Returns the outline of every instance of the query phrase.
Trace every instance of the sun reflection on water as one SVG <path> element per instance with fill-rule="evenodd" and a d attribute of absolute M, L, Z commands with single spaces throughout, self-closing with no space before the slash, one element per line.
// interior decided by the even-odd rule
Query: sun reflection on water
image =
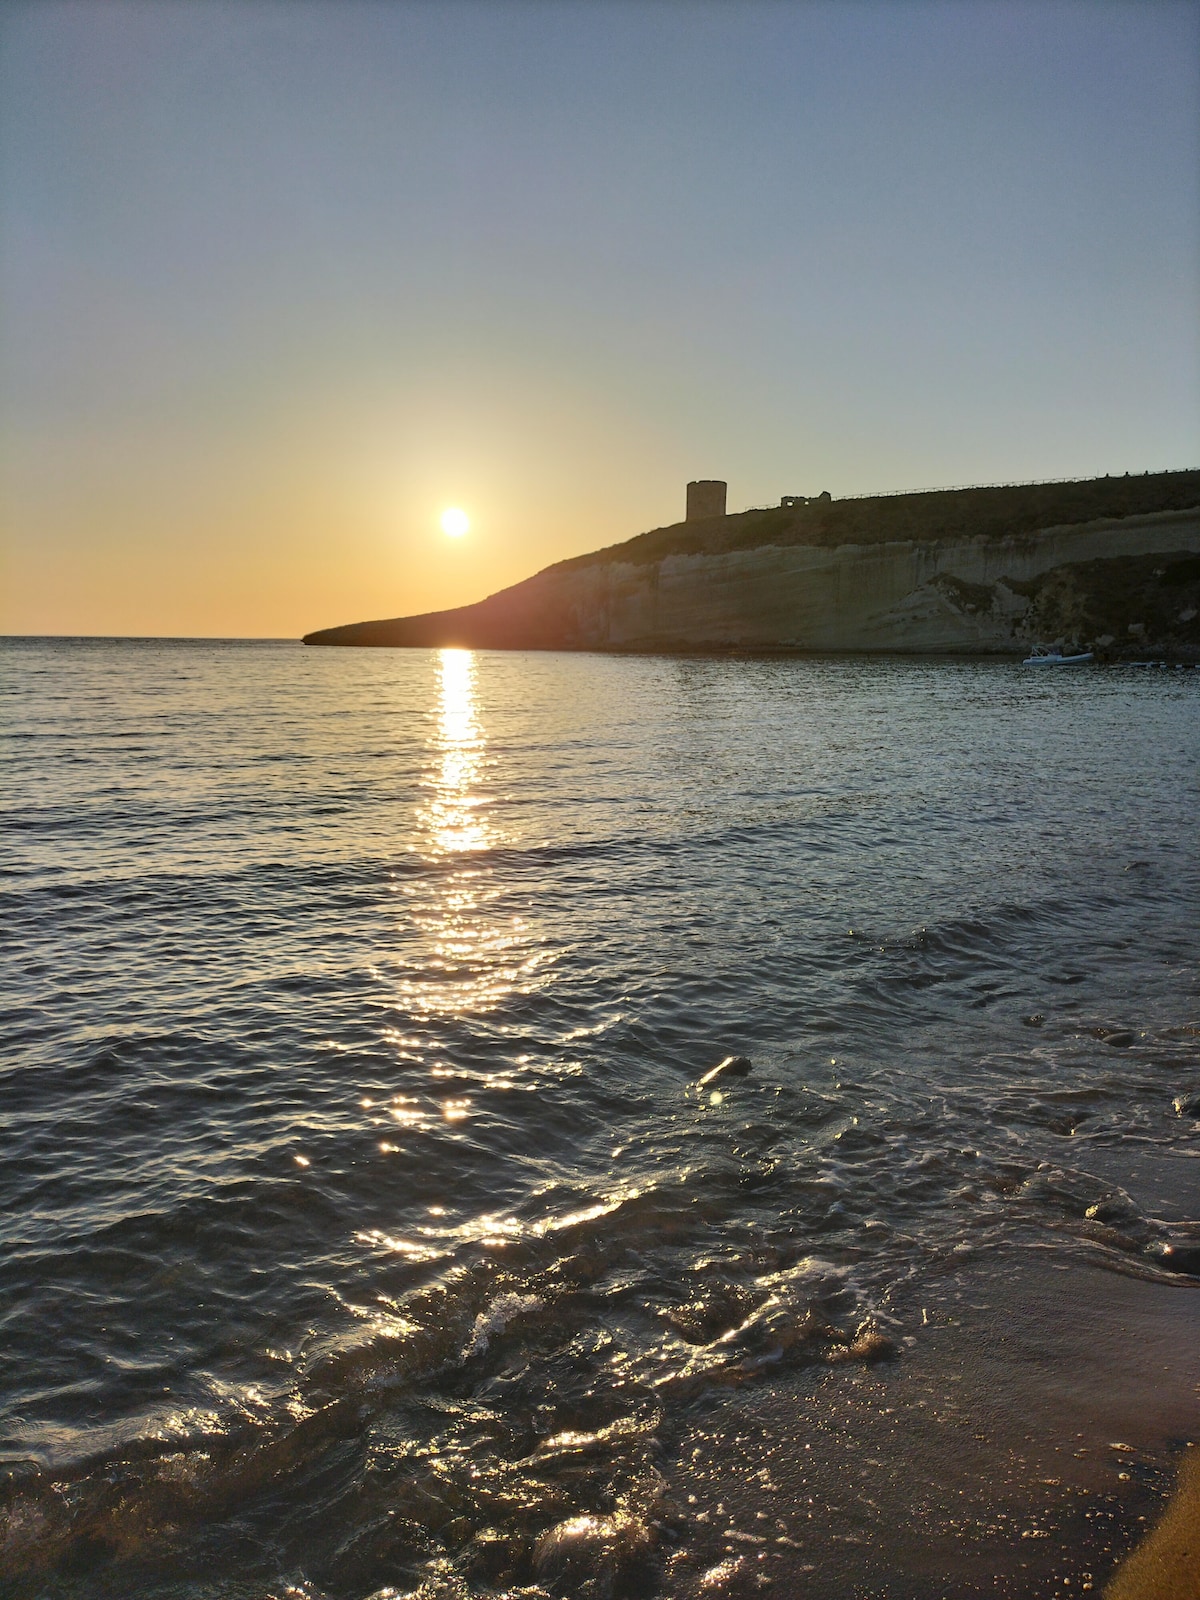
<path fill-rule="evenodd" d="M 494 904 L 499 895 L 487 853 L 503 840 L 490 817 L 485 777 L 492 764 L 477 694 L 477 659 L 470 650 L 447 648 L 439 651 L 430 764 L 424 781 L 428 796 L 416 815 L 416 848 L 433 870 L 406 887 L 412 921 L 425 939 L 419 959 L 407 967 L 401 986 L 401 1000 L 413 1016 L 442 1018 L 493 1009 L 529 982 L 541 956 L 529 947 L 527 925 L 520 915 L 499 916 Z M 444 1101 L 439 1115 L 454 1122 L 471 1116 L 469 1100 Z"/>
<path fill-rule="evenodd" d="M 486 757 L 486 741 L 477 710 L 475 694 L 475 663 L 472 651 L 447 648 L 439 652 L 439 701 L 436 744 L 439 760 L 432 778 L 432 796 L 419 818 L 437 854 L 448 855 L 488 848 L 492 833 L 481 811 L 484 802 L 477 790 Z"/>

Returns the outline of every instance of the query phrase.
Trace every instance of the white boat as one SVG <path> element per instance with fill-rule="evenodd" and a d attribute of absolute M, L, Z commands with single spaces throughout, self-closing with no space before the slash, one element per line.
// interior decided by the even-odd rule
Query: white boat
<path fill-rule="evenodd" d="M 1023 661 L 1022 665 L 1068 665 L 1084 663 L 1093 659 L 1093 651 L 1064 654 L 1057 647 L 1035 647 L 1033 653 Z"/>

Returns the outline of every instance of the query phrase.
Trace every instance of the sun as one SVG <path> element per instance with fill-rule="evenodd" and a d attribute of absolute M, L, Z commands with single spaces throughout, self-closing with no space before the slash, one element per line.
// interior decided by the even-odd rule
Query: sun
<path fill-rule="evenodd" d="M 468 531 L 470 524 L 468 516 L 460 507 L 450 507 L 443 511 L 440 521 L 443 532 L 450 537 L 460 537 Z"/>

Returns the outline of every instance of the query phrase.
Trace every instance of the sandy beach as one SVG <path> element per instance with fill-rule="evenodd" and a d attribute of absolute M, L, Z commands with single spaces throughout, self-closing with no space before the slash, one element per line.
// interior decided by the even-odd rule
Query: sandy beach
<path fill-rule="evenodd" d="M 1106 1589 L 1118 1564 L 1163 1516 L 1188 1443 L 1200 1438 L 1200 1286 L 1145 1281 L 1079 1265 L 1063 1266 L 1040 1254 L 964 1263 L 905 1310 L 928 1323 L 894 1362 L 796 1379 L 738 1397 L 715 1429 L 702 1424 L 681 1441 L 676 1486 L 684 1516 L 711 1536 L 702 1559 L 735 1564 L 742 1582 L 769 1573 L 774 1593 L 836 1597 L 869 1594 L 876 1600 L 932 1600 L 936 1597 L 1110 1594 L 1115 1600 L 1196 1595 L 1200 1566 L 1187 1571 L 1181 1528 L 1195 1528 L 1195 1467 L 1187 1513 L 1176 1510 L 1171 1541 Z"/>

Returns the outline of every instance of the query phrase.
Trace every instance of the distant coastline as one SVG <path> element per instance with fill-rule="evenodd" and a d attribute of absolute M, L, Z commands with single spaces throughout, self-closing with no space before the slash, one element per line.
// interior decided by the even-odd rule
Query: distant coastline
<path fill-rule="evenodd" d="M 330 627 L 304 636 L 310 645 L 578 650 L 641 652 L 764 651 L 1015 654 L 1036 642 L 1063 641 L 1118 659 L 1150 653 L 1174 660 L 1200 661 L 1200 469 L 1066 482 L 943 490 L 794 504 L 679 522 L 558 564 L 474 604 L 439 612 Z"/>

